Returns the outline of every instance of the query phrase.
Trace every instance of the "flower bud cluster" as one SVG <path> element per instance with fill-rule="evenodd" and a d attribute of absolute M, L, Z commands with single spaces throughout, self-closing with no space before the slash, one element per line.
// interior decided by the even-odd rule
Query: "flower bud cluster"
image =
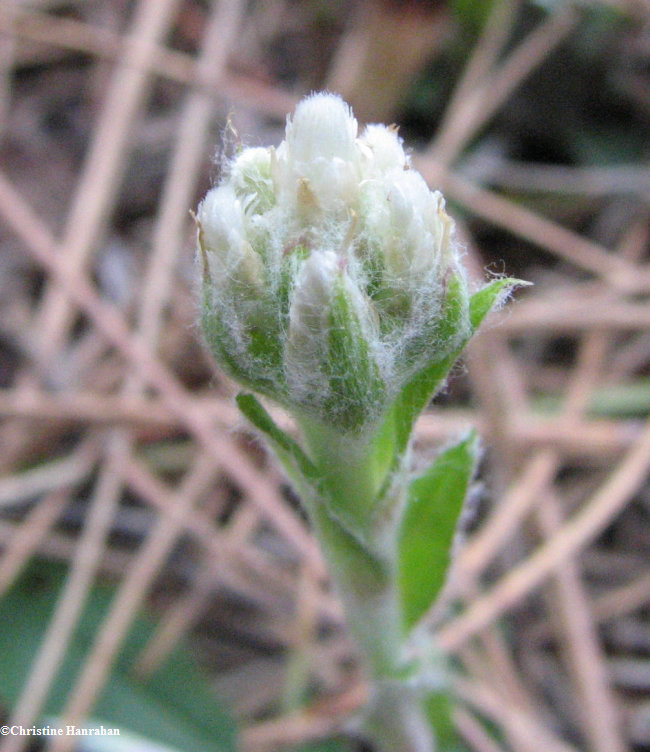
<path fill-rule="evenodd" d="M 287 124 L 285 138 L 278 148 L 243 148 L 226 167 L 222 181 L 206 195 L 197 212 L 199 247 L 203 264 L 203 325 L 209 345 L 220 365 L 238 381 L 300 413 L 344 431 L 358 431 L 380 416 L 405 382 L 426 365 L 452 351 L 468 332 L 466 311 L 455 323 L 456 332 L 440 334 L 449 279 L 462 280 L 451 220 L 446 216 L 442 194 L 431 191 L 412 165 L 394 128 L 371 124 L 361 133 L 346 103 L 332 94 L 316 94 L 302 101 Z"/>

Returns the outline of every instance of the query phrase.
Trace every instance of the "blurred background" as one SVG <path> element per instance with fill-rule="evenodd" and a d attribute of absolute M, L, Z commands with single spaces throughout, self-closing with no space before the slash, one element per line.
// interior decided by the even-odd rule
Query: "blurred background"
<path fill-rule="evenodd" d="M 483 327 L 437 401 L 418 424 L 418 451 L 428 455 L 472 424 L 479 427 L 485 450 L 471 509 L 466 514 L 445 601 L 456 606 L 431 615 L 430 628 L 454 660 L 455 723 L 468 749 L 480 752 L 616 752 L 650 750 L 650 492 L 650 322 L 648 246 L 650 195 L 650 8 L 646 1 L 388 0 L 4 0 L 0 1 L 0 719 L 27 727 L 60 718 L 77 725 L 87 719 L 123 730 L 119 741 L 103 738 L 101 750 L 264 751 L 367 751 L 349 723 L 366 695 L 363 672 L 299 502 L 274 463 L 233 409 L 234 387 L 210 364 L 196 325 L 193 207 L 218 176 L 220 159 L 243 144 L 279 144 L 287 115 L 303 94 L 327 88 L 347 98 L 360 122 L 397 123 L 419 171 L 446 195 L 474 283 L 502 272 L 535 282 Z M 0 752 L 43 749 L 37 738 L 0 736 Z M 99 750 L 96 742 L 63 737 L 47 748 Z"/>

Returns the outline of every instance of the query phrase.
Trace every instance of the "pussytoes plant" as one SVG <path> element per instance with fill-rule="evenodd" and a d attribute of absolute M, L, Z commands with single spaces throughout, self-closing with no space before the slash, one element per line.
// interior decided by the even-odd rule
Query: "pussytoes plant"
<path fill-rule="evenodd" d="M 422 623 L 444 586 L 456 526 L 475 473 L 479 449 L 474 431 L 440 452 L 424 469 L 414 470 L 411 443 L 415 421 L 446 380 L 449 370 L 488 312 L 504 301 L 518 281 L 501 277 L 470 293 L 461 255 L 442 194 L 431 190 L 412 165 L 395 128 L 369 124 L 361 133 L 349 107 L 335 95 L 317 94 L 303 100 L 287 123 L 284 141 L 276 148 L 243 148 L 223 166 L 221 181 L 206 195 L 197 212 L 202 329 L 217 364 L 246 389 L 236 400 L 245 417 L 265 436 L 300 495 L 345 609 L 348 625 L 362 652 L 371 690 L 361 725 L 380 751 L 423 752 L 455 745 L 443 717 L 447 690 L 445 662 Z M 291 413 L 299 432 L 297 440 L 279 428 L 254 394 L 271 399 Z"/>

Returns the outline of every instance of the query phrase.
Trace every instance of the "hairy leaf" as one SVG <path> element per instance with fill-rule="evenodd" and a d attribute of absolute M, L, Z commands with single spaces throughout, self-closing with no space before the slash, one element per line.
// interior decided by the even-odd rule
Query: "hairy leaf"
<path fill-rule="evenodd" d="M 449 564 L 452 541 L 476 464 L 478 451 L 476 433 L 472 432 L 458 444 L 442 452 L 425 472 L 413 480 L 409 487 L 407 503 L 402 517 L 398 540 L 398 580 L 402 604 L 404 623 L 407 630 L 413 627 L 434 602 L 444 584 Z"/>
<path fill-rule="evenodd" d="M 294 439 L 278 427 L 270 415 L 253 394 L 247 393 L 240 393 L 236 399 L 238 407 L 247 419 L 259 430 L 265 435 L 289 476 L 294 482 L 299 491 L 305 491 L 304 484 L 319 487 L 319 475 L 314 465 Z"/>

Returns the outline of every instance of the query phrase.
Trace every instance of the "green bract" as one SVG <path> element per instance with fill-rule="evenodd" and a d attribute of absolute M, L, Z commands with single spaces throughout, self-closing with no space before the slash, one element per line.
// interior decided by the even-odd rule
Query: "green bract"
<path fill-rule="evenodd" d="M 199 243 L 204 265 L 203 322 L 208 342 L 219 364 L 238 381 L 313 419 L 346 432 L 360 432 L 372 425 L 386 412 L 406 382 L 428 364 L 452 352 L 469 334 L 468 297 L 453 238 L 453 223 L 446 214 L 441 193 L 431 190 L 413 168 L 394 129 L 371 124 L 358 137 L 356 121 L 342 99 L 321 93 L 301 101 L 278 149 L 251 148 L 242 150 L 227 166 L 222 182 L 208 193 L 198 210 Z M 461 312 L 452 331 L 441 332 L 447 290 L 452 279 L 462 294 Z"/>

